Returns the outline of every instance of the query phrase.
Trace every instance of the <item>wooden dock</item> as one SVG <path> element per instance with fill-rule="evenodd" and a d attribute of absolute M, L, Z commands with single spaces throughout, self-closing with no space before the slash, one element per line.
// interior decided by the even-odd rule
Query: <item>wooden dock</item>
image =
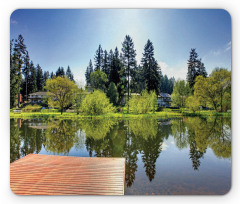
<path fill-rule="evenodd" d="M 22 195 L 124 195 L 125 165 L 125 158 L 113 158 L 93 157 L 95 158 L 83 157 L 59 156 L 35 154 L 30 154 L 10 164 L 10 187 L 15 194 Z"/>

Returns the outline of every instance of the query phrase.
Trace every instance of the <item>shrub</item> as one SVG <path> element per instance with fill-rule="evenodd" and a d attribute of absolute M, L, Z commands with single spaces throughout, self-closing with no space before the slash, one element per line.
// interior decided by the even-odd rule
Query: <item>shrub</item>
<path fill-rule="evenodd" d="M 83 100 L 82 103 L 82 112 L 89 115 L 98 115 L 110 113 L 114 112 L 114 108 L 112 104 L 109 101 L 105 93 L 99 90 L 97 90 L 92 93 L 92 94 L 87 95 Z"/>
<path fill-rule="evenodd" d="M 29 105 L 25 106 L 22 110 L 22 112 L 37 112 L 41 111 L 41 109 L 42 107 L 36 104 L 32 105 Z"/>
<path fill-rule="evenodd" d="M 129 101 L 129 108 L 130 112 L 137 114 L 143 114 L 151 111 L 154 112 L 156 111 L 157 107 L 157 97 L 154 91 L 152 91 L 149 93 L 145 90 L 143 90 L 140 96 L 133 96 Z"/>

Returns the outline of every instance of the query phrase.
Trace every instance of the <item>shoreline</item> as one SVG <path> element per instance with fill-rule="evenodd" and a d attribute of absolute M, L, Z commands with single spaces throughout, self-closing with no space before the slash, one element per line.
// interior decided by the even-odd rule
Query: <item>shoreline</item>
<path fill-rule="evenodd" d="M 10 112 L 10 119 L 19 118 L 25 119 L 40 118 L 44 118 L 69 119 L 74 118 L 72 119 L 80 118 L 78 119 L 91 118 L 98 118 L 96 119 L 103 118 L 115 118 L 119 119 L 130 118 L 161 118 L 182 117 L 186 116 L 191 117 L 217 117 L 215 116 L 231 117 L 231 112 L 225 112 L 221 113 L 217 112 L 209 111 L 189 112 L 166 112 L 164 111 L 160 112 L 142 114 L 135 114 L 129 113 L 131 114 L 123 113 L 114 113 L 103 115 L 85 115 L 74 113 L 63 112 L 62 116 L 60 112 L 44 113 L 38 112 L 34 112 L 14 113 Z"/>

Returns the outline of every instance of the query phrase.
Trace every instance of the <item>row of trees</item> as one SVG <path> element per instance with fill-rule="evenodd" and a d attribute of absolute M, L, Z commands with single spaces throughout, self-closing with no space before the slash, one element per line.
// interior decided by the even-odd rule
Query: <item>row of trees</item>
<path fill-rule="evenodd" d="M 129 101 L 130 93 L 141 93 L 143 89 L 147 89 L 148 92 L 155 91 L 157 95 L 162 92 L 172 93 L 173 86 L 175 79 L 173 78 L 169 79 L 166 75 L 163 78 L 162 74 L 161 69 L 156 60 L 154 56 L 154 48 L 152 43 L 149 39 L 144 47 L 143 56 L 141 60 L 141 64 L 137 66 L 136 56 L 136 52 L 132 38 L 127 34 L 122 44 L 121 52 L 120 54 L 117 46 L 114 51 L 112 49 L 108 52 L 102 49 L 101 45 L 99 45 L 94 58 L 94 66 L 91 59 L 85 73 L 86 80 L 86 84 L 95 88 L 103 90 L 105 92 L 113 92 L 113 90 L 117 90 L 117 93 L 116 93 L 118 100 L 116 104 L 120 103 L 124 95 L 126 93 Z"/>
<path fill-rule="evenodd" d="M 23 99 L 27 101 L 29 94 L 39 91 L 43 91 L 46 84 L 47 79 L 53 78 L 59 76 L 67 76 L 70 80 L 74 81 L 74 77 L 69 66 L 65 72 L 63 67 L 59 67 L 55 74 L 53 72 L 49 73 L 49 71 L 43 71 L 40 65 L 38 63 L 35 67 L 34 62 L 30 60 L 29 53 L 23 39 L 22 35 L 19 35 L 17 39 L 10 41 L 10 106 L 11 108 L 16 106 L 16 103 L 19 108 L 20 102 L 20 94 L 25 97 Z"/>
<path fill-rule="evenodd" d="M 226 69 L 222 68 L 217 68 L 212 71 L 209 77 L 205 77 L 202 75 L 198 75 L 194 81 L 194 86 L 191 88 L 189 83 L 188 83 L 183 80 L 178 80 L 175 84 L 173 89 L 172 100 L 174 106 L 182 107 L 186 107 L 195 112 L 195 111 L 199 110 L 199 106 L 211 108 L 219 112 L 225 112 L 231 108 L 231 72 Z"/>

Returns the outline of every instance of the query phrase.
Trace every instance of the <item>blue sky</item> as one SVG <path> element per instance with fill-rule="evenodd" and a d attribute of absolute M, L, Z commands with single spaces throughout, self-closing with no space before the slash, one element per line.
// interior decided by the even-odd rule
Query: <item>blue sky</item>
<path fill-rule="evenodd" d="M 23 35 L 32 61 L 36 64 L 40 64 L 43 70 L 56 71 L 59 66 L 63 66 L 66 69 L 69 64 L 76 80 L 82 85 L 86 82 L 84 74 L 90 59 L 93 59 L 99 44 L 108 51 L 117 47 L 120 51 L 125 35 L 130 35 L 133 39 L 137 55 L 137 59 L 139 63 L 142 56 L 144 46 L 149 38 L 152 41 L 155 49 L 155 57 L 161 67 L 163 74 L 167 74 L 170 77 L 174 76 L 177 79 L 185 79 L 187 71 L 187 62 L 191 48 L 195 48 L 200 57 L 204 63 L 209 74 L 216 67 L 222 67 L 231 69 L 231 18 L 228 12 L 224 10 L 200 9 L 195 10 L 175 9 L 79 9 L 73 10 L 41 9 L 33 10 L 25 9 L 21 9 L 13 12 L 10 18 L 10 38 L 16 38 L 19 34 Z"/>

